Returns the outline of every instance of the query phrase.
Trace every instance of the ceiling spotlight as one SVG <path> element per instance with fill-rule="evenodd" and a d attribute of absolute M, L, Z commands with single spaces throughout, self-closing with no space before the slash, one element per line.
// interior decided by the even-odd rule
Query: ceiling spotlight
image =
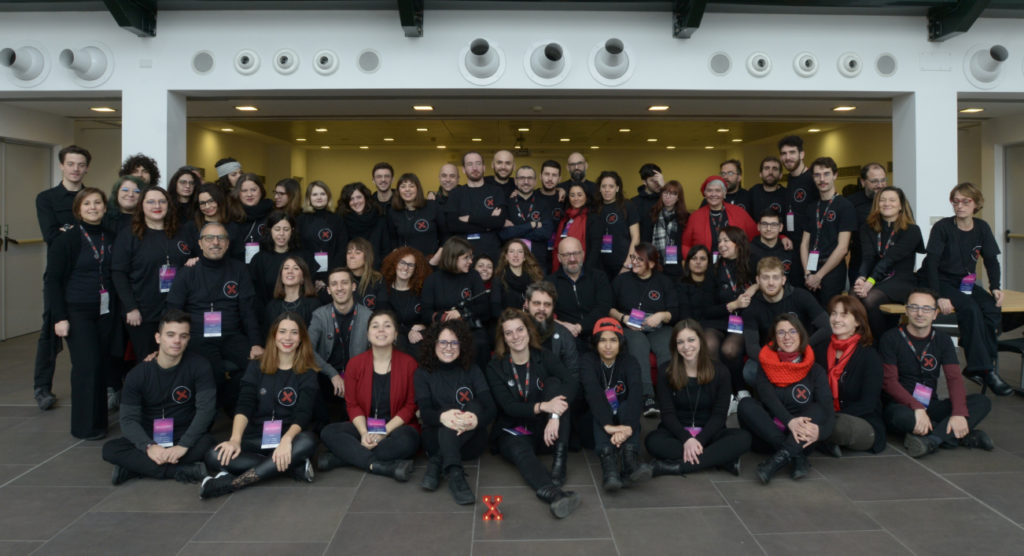
<path fill-rule="evenodd" d="M 321 149 L 328 150 L 331 148 L 329 145 L 324 145 L 320 147 Z"/>
<path fill-rule="evenodd" d="M 307 140 L 307 138 L 296 138 L 295 140 L 298 142 L 306 142 Z"/>
<path fill-rule="evenodd" d="M 656 138 L 649 138 L 645 141 L 653 143 L 658 141 L 658 139 Z"/>
<path fill-rule="evenodd" d="M 326 128 L 321 127 L 319 128 L 315 128 L 315 130 L 313 131 L 320 133 L 324 133 L 328 131 L 328 129 Z"/>
<path fill-rule="evenodd" d="M 395 140 L 394 138 L 390 137 L 384 137 L 383 140 L 385 142 L 394 142 Z"/>
<path fill-rule="evenodd" d="M 220 128 L 221 133 L 222 132 L 226 132 L 231 133 L 229 132 L 234 132 L 234 129 L 229 127 L 224 127 L 226 128 Z"/>
<path fill-rule="evenodd" d="M 618 131 L 621 133 L 627 133 L 631 132 L 631 129 L 629 128 L 620 128 Z"/>
<path fill-rule="evenodd" d="M 706 150 L 713 150 L 715 147 L 711 145 L 708 145 L 703 148 Z"/>
<path fill-rule="evenodd" d="M 235 106 L 235 109 L 239 111 L 250 112 L 258 111 L 258 107 L 251 105 L 242 105 L 238 106 Z"/>
<path fill-rule="evenodd" d="M 971 108 L 966 108 L 959 110 L 960 113 L 969 114 L 979 113 L 984 111 L 984 108 L 976 107 L 969 107 Z"/>
<path fill-rule="evenodd" d="M 743 142 L 743 139 L 741 138 L 735 138 L 731 140 L 734 143 L 739 143 Z"/>
<path fill-rule="evenodd" d="M 569 138 L 560 138 L 560 142 L 570 142 L 571 139 Z"/>
<path fill-rule="evenodd" d="M 648 111 L 666 111 L 670 108 L 669 107 L 668 105 L 652 105 L 648 107 Z"/>
<path fill-rule="evenodd" d="M 437 145 L 436 148 L 439 149 L 446 149 L 446 146 L 444 145 Z"/>
<path fill-rule="evenodd" d="M 413 108 L 416 111 L 432 111 L 434 110 L 433 106 L 429 105 L 414 105 Z"/>
<path fill-rule="evenodd" d="M 482 140 L 482 138 L 471 138 L 471 141 L 474 142 L 481 142 Z"/>
<path fill-rule="evenodd" d="M 369 146 L 365 145 L 360 145 L 358 148 L 362 150 L 368 150 L 369 148 Z"/>
<path fill-rule="evenodd" d="M 807 131 L 810 133 L 817 133 L 821 131 L 821 129 L 817 128 L 809 128 Z"/>
<path fill-rule="evenodd" d="M 516 129 L 518 130 L 516 131 L 523 132 L 529 132 L 531 128 L 527 127 L 521 127 Z"/>
<path fill-rule="evenodd" d="M 420 128 L 416 128 L 416 131 L 419 132 L 427 132 L 429 128 L 421 127 Z"/>
<path fill-rule="evenodd" d="M 856 107 L 851 105 L 841 105 L 833 108 L 833 111 L 839 112 L 843 112 L 852 111 L 856 109 Z"/>
<path fill-rule="evenodd" d="M 90 110 L 95 112 L 104 113 L 112 113 L 116 112 L 116 109 L 109 107 L 101 106 L 99 107 L 91 107 Z"/>
<path fill-rule="evenodd" d="M 726 133 L 730 131 L 730 129 L 728 128 L 718 128 L 716 131 L 719 133 Z"/>
<path fill-rule="evenodd" d="M 676 146 L 672 145 L 667 145 L 666 148 L 668 150 L 675 150 L 676 148 Z"/>
<path fill-rule="evenodd" d="M 593 150 L 597 150 L 600 149 L 600 146 L 596 145 L 591 145 L 589 148 Z"/>

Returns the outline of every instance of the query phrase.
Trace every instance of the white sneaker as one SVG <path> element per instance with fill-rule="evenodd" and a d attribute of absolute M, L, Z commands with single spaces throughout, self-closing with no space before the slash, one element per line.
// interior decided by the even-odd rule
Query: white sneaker
<path fill-rule="evenodd" d="M 737 396 L 733 395 L 730 398 L 730 402 L 729 406 L 728 415 L 732 415 L 737 412 L 738 404 L 738 400 Z"/>

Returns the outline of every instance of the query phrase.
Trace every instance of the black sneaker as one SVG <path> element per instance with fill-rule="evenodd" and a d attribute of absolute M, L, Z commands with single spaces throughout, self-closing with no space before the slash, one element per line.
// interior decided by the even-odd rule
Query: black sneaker
<path fill-rule="evenodd" d="M 428 459 L 427 466 L 423 477 L 420 484 L 421 488 L 427 491 L 436 491 L 439 486 L 441 474 L 441 465 L 442 465 L 440 456 L 433 456 Z"/>
<path fill-rule="evenodd" d="M 660 411 L 657 406 L 657 404 L 653 397 L 654 396 L 644 396 L 643 401 L 643 417 L 654 418 L 660 416 Z"/>
<path fill-rule="evenodd" d="M 112 485 L 117 486 L 122 484 L 133 478 L 137 478 L 141 476 L 121 466 L 114 464 L 111 479 Z"/>
<path fill-rule="evenodd" d="M 292 475 L 295 481 L 312 483 L 314 480 L 314 471 L 310 459 L 307 458 L 303 465 L 297 465 L 292 468 Z"/>
<path fill-rule="evenodd" d="M 975 430 L 971 431 L 963 438 L 959 440 L 959 445 L 968 448 L 979 448 L 988 451 L 992 451 L 994 448 L 994 444 L 988 435 L 983 430 Z"/>
<path fill-rule="evenodd" d="M 45 411 L 50 409 L 55 405 L 56 397 L 50 390 L 42 388 L 37 388 L 34 392 L 34 398 L 40 410 Z"/>
<path fill-rule="evenodd" d="M 447 476 L 450 490 L 456 503 L 460 505 L 471 505 L 475 503 L 475 497 L 466 479 L 464 469 L 460 466 L 453 466 L 448 472 Z"/>
<path fill-rule="evenodd" d="M 195 462 L 195 463 L 178 466 L 174 476 L 175 481 L 185 483 L 196 483 L 201 481 L 208 476 L 207 469 L 204 462 Z"/>
<path fill-rule="evenodd" d="M 917 435 L 910 433 L 905 435 L 904 446 L 907 451 L 909 456 L 915 458 L 920 458 L 933 452 L 938 448 L 939 444 L 929 437 Z"/>
<path fill-rule="evenodd" d="M 319 455 L 317 467 L 319 471 L 323 472 L 334 468 L 343 466 L 344 462 L 329 450 L 326 450 Z"/>
<path fill-rule="evenodd" d="M 200 499 L 208 499 L 228 494 L 234 491 L 232 483 L 235 477 L 226 471 L 222 471 L 215 476 L 208 476 L 202 480 L 200 491 Z"/>

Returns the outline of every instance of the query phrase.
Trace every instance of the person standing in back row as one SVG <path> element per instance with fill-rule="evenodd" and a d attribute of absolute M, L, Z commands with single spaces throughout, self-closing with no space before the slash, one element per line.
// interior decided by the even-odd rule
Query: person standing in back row
<path fill-rule="evenodd" d="M 835 186 L 838 170 L 835 161 L 827 156 L 815 160 L 811 167 L 820 200 L 805 208 L 805 221 L 809 224 L 803 233 L 801 245 L 801 262 L 805 270 L 805 287 L 817 295 L 819 303 L 824 306 L 833 297 L 846 289 L 847 276 L 845 258 L 849 250 L 852 235 L 856 230 L 856 215 L 852 204 L 845 198 L 836 194 Z"/>

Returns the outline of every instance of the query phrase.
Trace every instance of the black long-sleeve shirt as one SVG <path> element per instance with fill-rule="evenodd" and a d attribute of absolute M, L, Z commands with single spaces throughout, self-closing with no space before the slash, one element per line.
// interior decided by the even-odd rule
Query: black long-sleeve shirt
<path fill-rule="evenodd" d="M 391 228 L 396 241 L 394 247 L 408 246 L 418 250 L 429 259 L 438 249 L 442 232 L 441 223 L 444 216 L 439 206 L 433 201 L 427 201 L 425 206 L 414 210 L 390 211 L 389 215 Z"/>
<path fill-rule="evenodd" d="M 479 187 L 459 187 L 451 191 L 446 211 L 448 228 L 451 233 L 463 235 L 469 240 L 476 253 L 486 253 L 494 257 L 500 252 L 501 244 L 497 233 L 503 228 L 507 213 L 507 196 L 499 186 L 486 184 Z M 463 222 L 460 217 L 469 215 L 469 222 Z M 496 216 L 492 214 L 495 208 L 501 209 Z"/>
<path fill-rule="evenodd" d="M 44 277 L 44 292 L 54 323 L 68 319 L 68 305 L 94 305 L 99 306 L 101 286 L 109 291 L 113 288 L 110 269 L 113 240 L 112 234 L 97 226 L 82 224 L 57 236 L 48 250 L 47 257 L 47 270 Z M 87 231 L 92 239 L 96 252 L 84 238 Z"/>
<path fill-rule="evenodd" d="M 516 366 L 517 380 L 513 371 L 513 366 L 508 355 L 491 359 L 485 374 L 488 385 L 498 411 L 496 428 L 511 428 L 522 426 L 532 429 L 543 425 L 547 418 L 545 413 L 534 414 L 533 408 L 536 403 L 548 401 L 560 395 L 565 395 L 567 400 L 571 401 L 568 390 L 574 391 L 573 378 L 558 358 L 553 355 L 550 351 L 531 349 L 528 365 Z"/>
<path fill-rule="evenodd" d="M 128 231 L 119 235 L 114 242 L 112 264 L 112 280 L 124 313 L 138 309 L 141 313 L 143 322 L 154 322 L 159 320 L 165 309 L 166 292 L 161 292 L 160 270 L 166 265 L 174 269 L 175 274 L 183 268 L 186 261 L 194 255 L 188 242 L 180 231 L 174 237 L 167 237 L 165 230 L 156 230 L 147 228 L 141 239 Z"/>
<path fill-rule="evenodd" d="M 694 437 L 703 445 L 707 445 L 726 425 L 731 393 L 731 382 L 729 370 L 720 362 L 715 361 L 713 380 L 706 384 L 699 384 L 696 378 L 689 378 L 684 387 L 678 390 L 673 390 L 669 383 L 667 374 L 668 362 L 659 368 L 657 382 L 658 405 L 661 412 L 661 425 L 682 442 Z M 701 427 L 700 432 L 694 435 L 686 427 Z"/>
<path fill-rule="evenodd" d="M 245 334 L 252 346 L 263 345 L 255 303 L 255 290 L 248 271 L 242 262 L 230 258 L 211 260 L 202 255 L 193 267 L 179 269 L 166 300 L 168 308 L 181 309 L 190 314 L 193 334 L 201 338 L 204 330 L 204 313 L 211 311 L 221 311 L 221 335 Z"/>
<path fill-rule="evenodd" d="M 421 294 L 423 309 L 424 323 L 428 324 L 442 320 L 443 313 L 453 308 L 465 307 L 470 312 L 473 319 L 479 319 L 486 324 L 492 317 L 491 297 L 486 291 L 483 281 L 476 272 L 457 274 L 446 271 L 440 271 L 431 274 L 425 281 Z"/>
<path fill-rule="evenodd" d="M 990 289 L 1000 289 L 1001 271 L 999 259 L 1000 250 L 989 225 L 983 220 L 975 218 L 972 230 L 965 232 L 958 229 L 954 217 L 948 217 L 940 220 L 932 227 L 927 244 L 927 256 L 923 265 L 927 282 L 929 288 L 938 291 L 940 280 L 957 286 L 967 274 L 975 272 L 978 256 L 982 257 L 989 281 Z"/>
<path fill-rule="evenodd" d="M 563 268 L 544 278 L 555 285 L 558 296 L 555 308 L 555 315 L 558 320 L 581 325 L 582 329 L 580 337 L 588 338 L 597 320 L 608 315 L 613 303 L 612 289 L 605 274 L 599 269 L 585 267 L 575 282 L 568 276 Z"/>
<path fill-rule="evenodd" d="M 339 266 L 345 266 L 348 238 L 346 229 L 340 216 L 325 209 L 321 209 L 310 213 L 303 213 L 299 215 L 297 223 L 300 242 L 303 249 L 314 255 L 314 265 L 310 268 L 313 275 L 320 279 L 325 279 L 330 270 Z M 316 263 L 316 253 L 326 253 L 327 259 L 324 268 Z"/>
<path fill-rule="evenodd" d="M 789 207 L 788 202 L 789 198 L 787 188 L 779 185 L 774 191 L 766 191 L 763 183 L 759 183 L 752 187 L 749 191 L 751 206 L 749 207 L 752 218 L 756 223 L 765 212 L 770 209 L 778 212 L 780 220 L 785 226 L 785 217 Z"/>
<path fill-rule="evenodd" d="M 649 278 L 642 279 L 632 272 L 619 274 L 613 282 L 612 287 L 614 299 L 614 307 L 620 311 L 627 314 L 634 309 L 640 309 L 648 315 L 664 311 L 671 313 L 671 320 L 675 320 L 678 315 L 678 308 L 677 289 L 669 277 L 655 270 Z"/>
<path fill-rule="evenodd" d="M 828 422 L 834 420 L 833 400 L 826 371 L 816 362 L 802 379 L 784 387 L 777 387 L 770 382 L 763 369 L 759 366 L 756 382 L 756 386 L 759 397 L 771 416 L 778 419 L 785 425 L 794 418 L 803 415 L 806 408 L 817 405 L 827 417 Z"/>
<path fill-rule="evenodd" d="M 774 336 L 772 328 L 776 317 L 786 313 L 796 315 L 810 335 L 808 343 L 814 346 L 826 341 L 832 333 L 827 314 L 813 295 L 805 290 L 794 288 L 786 284 L 782 299 L 777 302 L 769 302 L 760 290 L 755 293 L 749 306 L 743 311 L 744 331 L 744 340 L 747 354 L 756 357 L 764 343 Z"/>
<path fill-rule="evenodd" d="M 36 208 L 38 221 L 43 238 L 48 246 L 52 244 L 53 240 L 61 234 L 63 228 L 77 224 L 72 210 L 73 204 L 77 191 L 69 191 L 61 181 L 54 187 L 39 193 L 36 198 Z"/>
<path fill-rule="evenodd" d="M 420 411 L 420 419 L 425 427 L 441 427 L 440 415 L 451 408 L 475 414 L 478 422 L 477 429 L 486 434 L 487 427 L 495 418 L 496 410 L 487 381 L 478 367 L 474 365 L 467 369 L 462 369 L 453 364 L 443 364 L 432 372 L 422 367 L 416 370 L 414 377 L 415 395 L 416 403 Z"/>
<path fill-rule="evenodd" d="M 923 243 L 920 228 L 912 223 L 906 230 L 893 230 L 893 224 L 882 222 L 882 231 L 876 232 L 866 223 L 861 228 L 859 234 L 861 261 L 859 276 L 875 279 L 876 283 L 888 279 L 893 272 L 892 277 L 903 280 L 914 280 L 915 253 L 923 249 Z"/>
<path fill-rule="evenodd" d="M 245 436 L 260 436 L 262 432 L 263 422 L 271 420 L 282 420 L 282 435 L 294 424 L 306 431 L 312 419 L 314 403 L 320 392 L 315 372 L 311 370 L 301 373 L 279 369 L 273 374 L 265 374 L 260 370 L 259 361 L 252 361 L 243 376 L 236 412 L 247 417 L 249 421 L 245 430 Z"/>
<path fill-rule="evenodd" d="M 580 377 L 583 387 L 585 397 L 597 423 L 602 426 L 613 425 L 626 425 L 632 428 L 634 434 L 639 434 L 641 427 L 642 403 L 642 381 L 639 367 L 635 359 L 623 350 L 616 359 L 611 369 L 607 368 L 596 353 L 588 352 L 581 359 Z M 618 402 L 618 410 L 614 414 L 605 392 L 613 388 Z"/>

